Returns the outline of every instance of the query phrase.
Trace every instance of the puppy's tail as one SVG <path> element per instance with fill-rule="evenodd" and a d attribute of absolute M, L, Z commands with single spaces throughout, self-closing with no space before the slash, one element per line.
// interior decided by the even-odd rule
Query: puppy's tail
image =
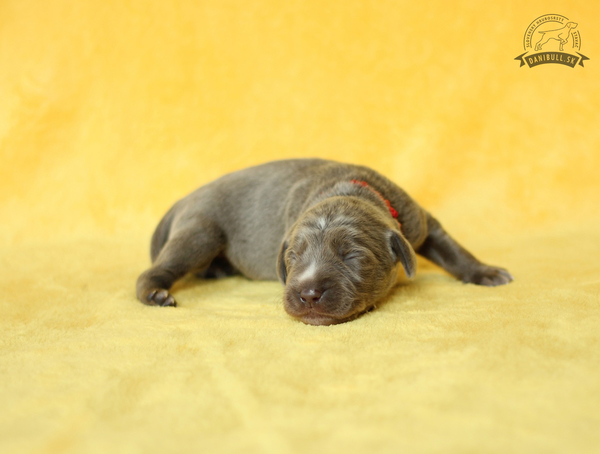
<path fill-rule="evenodd" d="M 159 223 L 153 234 L 151 241 L 151 249 L 150 253 L 152 262 L 153 264 L 165 244 L 168 240 L 172 224 L 176 211 L 176 206 L 173 206 L 164 216 Z"/>

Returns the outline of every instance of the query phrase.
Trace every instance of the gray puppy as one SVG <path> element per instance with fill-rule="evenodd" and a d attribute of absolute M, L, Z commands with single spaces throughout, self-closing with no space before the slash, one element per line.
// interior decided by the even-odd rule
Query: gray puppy
<path fill-rule="evenodd" d="M 504 269 L 483 264 L 451 238 L 436 220 L 395 184 L 369 168 L 318 159 L 299 159 L 272 162 L 228 174 L 198 189 L 177 202 L 165 215 L 154 232 L 151 244 L 152 267 L 139 276 L 137 283 L 137 296 L 145 305 L 176 306 L 176 301 L 168 291 L 176 281 L 188 273 L 209 277 L 239 273 L 256 280 L 280 280 L 285 286 L 284 307 L 289 314 L 308 324 L 325 325 L 348 321 L 371 309 L 385 296 L 396 282 L 398 267 L 402 266 L 408 277 L 413 277 L 416 269 L 415 251 L 443 268 L 463 282 L 491 286 L 507 284 L 514 278 Z"/>

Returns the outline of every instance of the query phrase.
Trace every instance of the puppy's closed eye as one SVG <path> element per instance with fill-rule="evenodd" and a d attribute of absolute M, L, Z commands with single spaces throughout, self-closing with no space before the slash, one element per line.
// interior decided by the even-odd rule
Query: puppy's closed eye
<path fill-rule="evenodd" d="M 355 262 L 361 259 L 361 258 L 365 256 L 359 251 L 350 251 L 352 252 L 345 253 L 341 255 L 343 261 L 347 263 L 350 262 Z"/>

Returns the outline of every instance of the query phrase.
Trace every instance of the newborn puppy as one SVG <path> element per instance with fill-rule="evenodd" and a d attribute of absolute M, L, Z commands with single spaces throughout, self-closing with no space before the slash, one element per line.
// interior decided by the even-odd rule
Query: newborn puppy
<path fill-rule="evenodd" d="M 272 162 L 228 174 L 198 189 L 177 202 L 162 219 L 152 237 L 151 250 L 152 267 L 140 275 L 137 282 L 137 296 L 145 305 L 176 306 L 176 301 L 168 291 L 176 281 L 188 273 L 194 273 L 202 277 L 215 277 L 239 272 L 251 279 L 274 280 L 278 278 L 285 285 L 284 308 L 290 315 L 308 324 L 327 325 L 348 321 L 373 308 L 389 291 L 396 282 L 398 267 L 402 267 L 408 277 L 414 277 L 416 266 L 415 251 L 443 268 L 463 282 L 491 286 L 507 284 L 514 279 L 506 270 L 483 264 L 451 238 L 436 220 L 395 184 L 369 168 L 318 159 L 299 159 Z"/>

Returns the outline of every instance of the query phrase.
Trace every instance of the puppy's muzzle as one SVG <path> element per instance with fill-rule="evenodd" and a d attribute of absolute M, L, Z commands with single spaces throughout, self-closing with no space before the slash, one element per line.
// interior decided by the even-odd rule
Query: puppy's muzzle
<path fill-rule="evenodd" d="M 285 294 L 284 301 L 284 306 L 288 314 L 308 324 L 315 325 L 328 325 L 341 323 L 347 320 L 352 309 L 349 305 L 344 304 L 344 301 L 350 301 L 354 298 L 349 293 L 342 290 L 339 285 L 330 282 L 329 284 L 321 283 L 317 283 L 313 282 L 300 282 L 288 283 Z"/>
<path fill-rule="evenodd" d="M 300 291 L 299 298 L 300 298 L 300 302 L 310 308 L 311 308 L 318 304 L 320 300 L 323 292 L 318 289 L 312 287 L 308 287 Z"/>

